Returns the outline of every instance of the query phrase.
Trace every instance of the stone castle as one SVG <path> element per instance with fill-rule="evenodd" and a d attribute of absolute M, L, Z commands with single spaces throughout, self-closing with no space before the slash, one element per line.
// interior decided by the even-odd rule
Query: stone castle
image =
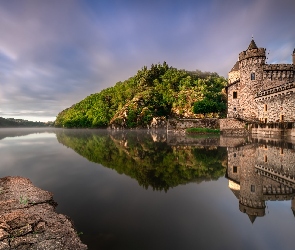
<path fill-rule="evenodd" d="M 227 115 L 228 118 L 238 118 L 246 122 L 261 122 L 265 123 L 284 122 L 295 122 L 295 116 L 295 48 L 292 55 L 293 59 L 293 64 L 266 64 L 266 49 L 257 47 L 253 38 L 247 50 L 239 53 L 239 59 L 231 70 L 228 75 L 228 84 L 226 88 L 228 100 Z"/>

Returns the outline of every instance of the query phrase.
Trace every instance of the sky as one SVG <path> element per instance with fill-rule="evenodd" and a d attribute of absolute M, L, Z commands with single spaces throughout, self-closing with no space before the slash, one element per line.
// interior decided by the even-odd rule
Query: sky
<path fill-rule="evenodd" d="M 53 121 L 60 111 L 73 105 L 91 94 L 112 86 L 119 81 L 123 81 L 136 74 L 141 67 L 166 61 L 168 65 L 180 69 L 216 72 L 225 78 L 237 60 L 240 52 L 246 50 L 253 36 L 258 47 L 266 48 L 269 53 L 267 63 L 292 63 L 292 53 L 295 47 L 295 0 L 289 0 L 148 0 L 0 0 L 0 117 L 11 117 L 37 121 Z"/>

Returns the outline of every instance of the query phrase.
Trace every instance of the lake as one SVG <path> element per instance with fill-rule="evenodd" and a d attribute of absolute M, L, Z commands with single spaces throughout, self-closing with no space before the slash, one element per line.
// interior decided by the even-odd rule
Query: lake
<path fill-rule="evenodd" d="M 153 132 L 145 131 L 69 130 L 48 128 L 40 129 L 0 129 L 0 177 L 11 176 L 21 176 L 29 178 L 35 186 L 54 193 L 54 200 L 58 203 L 57 212 L 64 214 L 71 218 L 83 242 L 91 249 L 252 249 L 294 249 L 295 212 L 295 179 L 295 145 L 290 141 L 266 138 L 242 138 L 211 136 L 186 137 L 168 134 L 164 131 Z"/>

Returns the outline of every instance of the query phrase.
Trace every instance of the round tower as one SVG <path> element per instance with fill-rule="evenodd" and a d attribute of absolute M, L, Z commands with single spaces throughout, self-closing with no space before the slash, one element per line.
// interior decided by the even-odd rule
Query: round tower
<path fill-rule="evenodd" d="M 240 94 L 239 103 L 242 108 L 240 116 L 245 120 L 252 121 L 256 119 L 257 115 L 257 109 L 254 102 L 254 98 L 257 92 L 263 89 L 263 67 L 265 63 L 266 56 L 265 55 L 265 48 L 258 48 L 254 40 L 252 39 L 249 45 L 247 50 L 240 53 L 239 56 L 240 85 Z"/>

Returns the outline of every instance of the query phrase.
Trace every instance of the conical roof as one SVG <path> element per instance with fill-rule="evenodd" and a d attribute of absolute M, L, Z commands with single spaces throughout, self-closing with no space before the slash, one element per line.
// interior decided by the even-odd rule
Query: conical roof
<path fill-rule="evenodd" d="M 257 49 L 258 48 L 254 40 L 252 39 L 248 47 L 248 50 L 253 49 Z"/>
<path fill-rule="evenodd" d="M 251 215 L 247 214 L 249 218 L 252 223 L 253 224 L 257 216 L 253 215 Z"/>
<path fill-rule="evenodd" d="M 237 61 L 233 67 L 230 72 L 234 71 L 238 71 L 239 69 L 239 61 Z"/>

